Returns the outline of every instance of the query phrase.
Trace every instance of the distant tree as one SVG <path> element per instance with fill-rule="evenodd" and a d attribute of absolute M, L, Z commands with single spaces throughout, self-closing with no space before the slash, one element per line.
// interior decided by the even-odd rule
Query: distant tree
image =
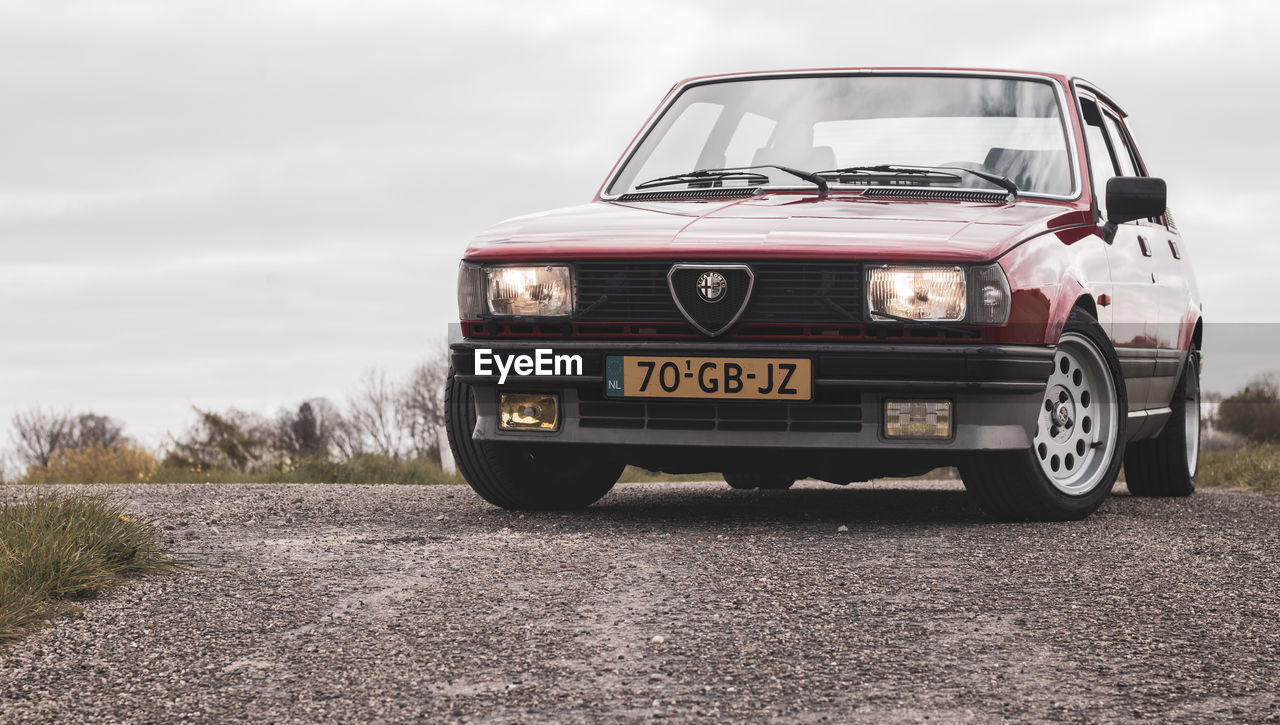
<path fill-rule="evenodd" d="M 1274 377 L 1269 375 L 1257 378 L 1241 390 L 1223 399 L 1219 405 L 1216 417 L 1217 426 L 1225 431 L 1238 434 L 1253 442 L 1280 442 L 1280 389 Z"/>
<path fill-rule="evenodd" d="M 312 398 L 301 403 L 296 410 L 282 409 L 277 415 L 275 423 L 277 449 L 280 454 L 294 459 L 309 458 L 330 458 L 336 453 L 341 454 L 340 438 L 346 423 L 340 411 L 332 402 L 324 398 Z"/>
<path fill-rule="evenodd" d="M 69 451 L 93 450 L 116 451 L 128 442 L 123 433 L 121 424 L 109 417 L 90 412 L 75 414 L 33 409 L 15 415 L 12 420 L 12 438 L 18 463 L 30 473 L 33 468 L 46 469 Z M 6 480 L 5 472 L 0 470 L 0 480 Z"/>
<path fill-rule="evenodd" d="M 208 469 L 217 468 L 249 473 L 265 470 L 274 466 L 277 458 L 273 427 L 261 416 L 234 409 L 219 413 L 193 407 L 199 418 L 181 439 L 173 440 L 171 451 L 163 462 L 165 466 L 198 466 Z"/>
<path fill-rule="evenodd" d="M 407 431 L 401 416 L 402 410 L 398 404 L 399 392 L 388 382 L 384 372 L 371 369 L 365 373 L 360 391 L 349 400 L 347 418 L 355 439 L 348 444 L 361 452 L 376 453 L 400 460 L 406 456 Z"/>
<path fill-rule="evenodd" d="M 27 411 L 17 413 L 12 419 L 11 437 L 20 463 L 30 466 L 47 467 L 54 453 L 72 442 L 74 437 L 74 420 L 70 414 L 40 409 L 32 409 Z"/>
<path fill-rule="evenodd" d="M 448 368 L 448 356 L 441 356 L 422 363 L 413 370 L 404 386 L 400 389 L 397 401 L 400 417 L 408 442 L 412 457 L 440 461 L 439 437 L 438 432 L 445 424 L 444 391 Z"/>
<path fill-rule="evenodd" d="M 333 430 L 333 449 L 334 457 L 340 461 L 350 461 L 370 452 L 367 442 L 355 425 L 348 417 L 337 416 Z"/>
<path fill-rule="evenodd" d="M 107 448 L 117 448 L 125 442 L 122 424 L 110 417 L 89 412 L 80 414 L 73 419 L 70 441 L 62 447 L 70 449 L 82 449 L 94 447 Z"/>
<path fill-rule="evenodd" d="M 299 407 L 297 414 L 291 426 L 291 432 L 298 451 L 305 455 L 313 456 L 325 449 L 325 442 L 322 437 L 313 408 L 310 402 L 303 402 Z"/>

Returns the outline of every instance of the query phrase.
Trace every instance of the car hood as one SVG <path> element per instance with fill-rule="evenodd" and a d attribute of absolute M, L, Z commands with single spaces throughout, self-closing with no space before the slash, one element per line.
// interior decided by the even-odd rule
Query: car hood
<path fill-rule="evenodd" d="M 854 258 L 891 260 L 926 259 L 941 261 L 974 262 L 994 260 L 1022 239 L 1046 231 L 1090 222 L 1089 215 L 1078 207 L 1024 200 L 1006 203 L 868 198 L 848 193 L 823 197 L 810 194 L 777 193 L 736 200 L 629 202 L 602 201 L 510 219 L 487 230 L 472 242 L 465 257 L 471 260 L 514 260 L 634 257 L 639 258 Z"/>

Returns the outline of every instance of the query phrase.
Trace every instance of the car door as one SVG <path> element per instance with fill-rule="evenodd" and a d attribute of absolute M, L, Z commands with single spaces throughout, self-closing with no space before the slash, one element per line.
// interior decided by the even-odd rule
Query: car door
<path fill-rule="evenodd" d="M 1169 215 L 1135 222 L 1151 256 L 1158 306 L 1154 331 L 1157 353 L 1150 389 L 1151 408 L 1158 409 L 1166 408 L 1172 399 L 1185 354 L 1181 348 L 1182 340 L 1191 338 L 1189 326 L 1194 324 L 1194 318 L 1189 318 L 1189 278 L 1179 233 L 1169 223 Z M 1103 114 L 1108 133 L 1119 158 L 1123 173 L 1144 176 L 1149 175 L 1123 118 L 1103 107 Z"/>
<path fill-rule="evenodd" d="M 1112 313 L 1110 336 L 1120 362 L 1127 388 L 1130 411 L 1145 411 L 1151 407 L 1151 385 L 1159 349 L 1157 342 L 1159 306 L 1151 232 L 1136 221 L 1117 225 L 1107 249 L 1113 289 L 1111 297 Z M 1105 194 L 1107 180 L 1123 174 L 1125 169 L 1107 132 L 1100 101 L 1088 93 L 1079 92 L 1079 100 L 1096 208 L 1106 217 Z M 1134 173 L 1131 163 L 1128 167 L 1130 175 Z"/>

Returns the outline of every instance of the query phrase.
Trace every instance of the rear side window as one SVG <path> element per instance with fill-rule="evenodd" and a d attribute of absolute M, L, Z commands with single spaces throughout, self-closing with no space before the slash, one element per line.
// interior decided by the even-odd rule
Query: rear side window
<path fill-rule="evenodd" d="M 1122 176 L 1142 176 L 1135 152 L 1127 134 L 1122 127 L 1120 120 L 1109 112 L 1104 112 L 1105 123 L 1114 149 L 1115 149 Z"/>
<path fill-rule="evenodd" d="M 1108 111 L 1103 111 L 1103 117 L 1122 176 L 1148 176 L 1142 165 L 1133 143 L 1132 139 L 1124 122 L 1117 116 Z M 1153 223 L 1168 224 L 1166 217 L 1149 219 Z"/>
<path fill-rule="evenodd" d="M 1107 126 L 1107 131 L 1111 137 L 1111 145 L 1115 147 L 1117 160 L 1120 164 L 1120 172 L 1127 177 L 1143 177 L 1148 174 L 1143 172 L 1142 165 L 1138 159 L 1138 151 L 1134 151 L 1133 142 L 1120 119 L 1109 113 L 1103 113 Z"/>

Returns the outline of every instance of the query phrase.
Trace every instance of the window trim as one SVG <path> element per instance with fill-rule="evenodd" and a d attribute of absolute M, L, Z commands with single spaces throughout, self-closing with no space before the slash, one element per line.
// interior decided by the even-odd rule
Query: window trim
<path fill-rule="evenodd" d="M 1142 164 L 1134 143 L 1121 117 L 1104 106 L 1101 110 L 1108 135 L 1111 136 L 1111 128 L 1105 122 L 1109 120 L 1114 124 L 1119 137 L 1118 141 L 1124 148 L 1137 177 L 1144 177 L 1149 176 Z"/>
<path fill-rule="evenodd" d="M 1087 99 L 1096 104 L 1103 119 L 1102 131 L 1115 169 L 1119 168 L 1118 160 L 1115 155 L 1114 142 L 1105 121 L 1108 115 L 1114 121 L 1121 134 L 1120 142 L 1125 146 L 1138 177 L 1149 177 L 1150 173 L 1124 119 L 1128 117 L 1127 113 L 1106 94 L 1095 86 L 1076 77 L 1071 83 L 1076 102 L 1076 108 L 1082 125 L 1081 134 L 1086 150 L 1084 162 L 1087 166 L 1092 188 L 1092 164 L 1089 158 L 1088 138 L 1084 131 L 1085 122 L 1082 100 Z M 1166 215 L 1132 221 L 1125 223 L 1141 226 L 1157 226 L 1173 232 Z M 1092 189 L 1094 215 L 1101 221 L 1102 204 L 1098 198 L 1099 189 Z"/>

